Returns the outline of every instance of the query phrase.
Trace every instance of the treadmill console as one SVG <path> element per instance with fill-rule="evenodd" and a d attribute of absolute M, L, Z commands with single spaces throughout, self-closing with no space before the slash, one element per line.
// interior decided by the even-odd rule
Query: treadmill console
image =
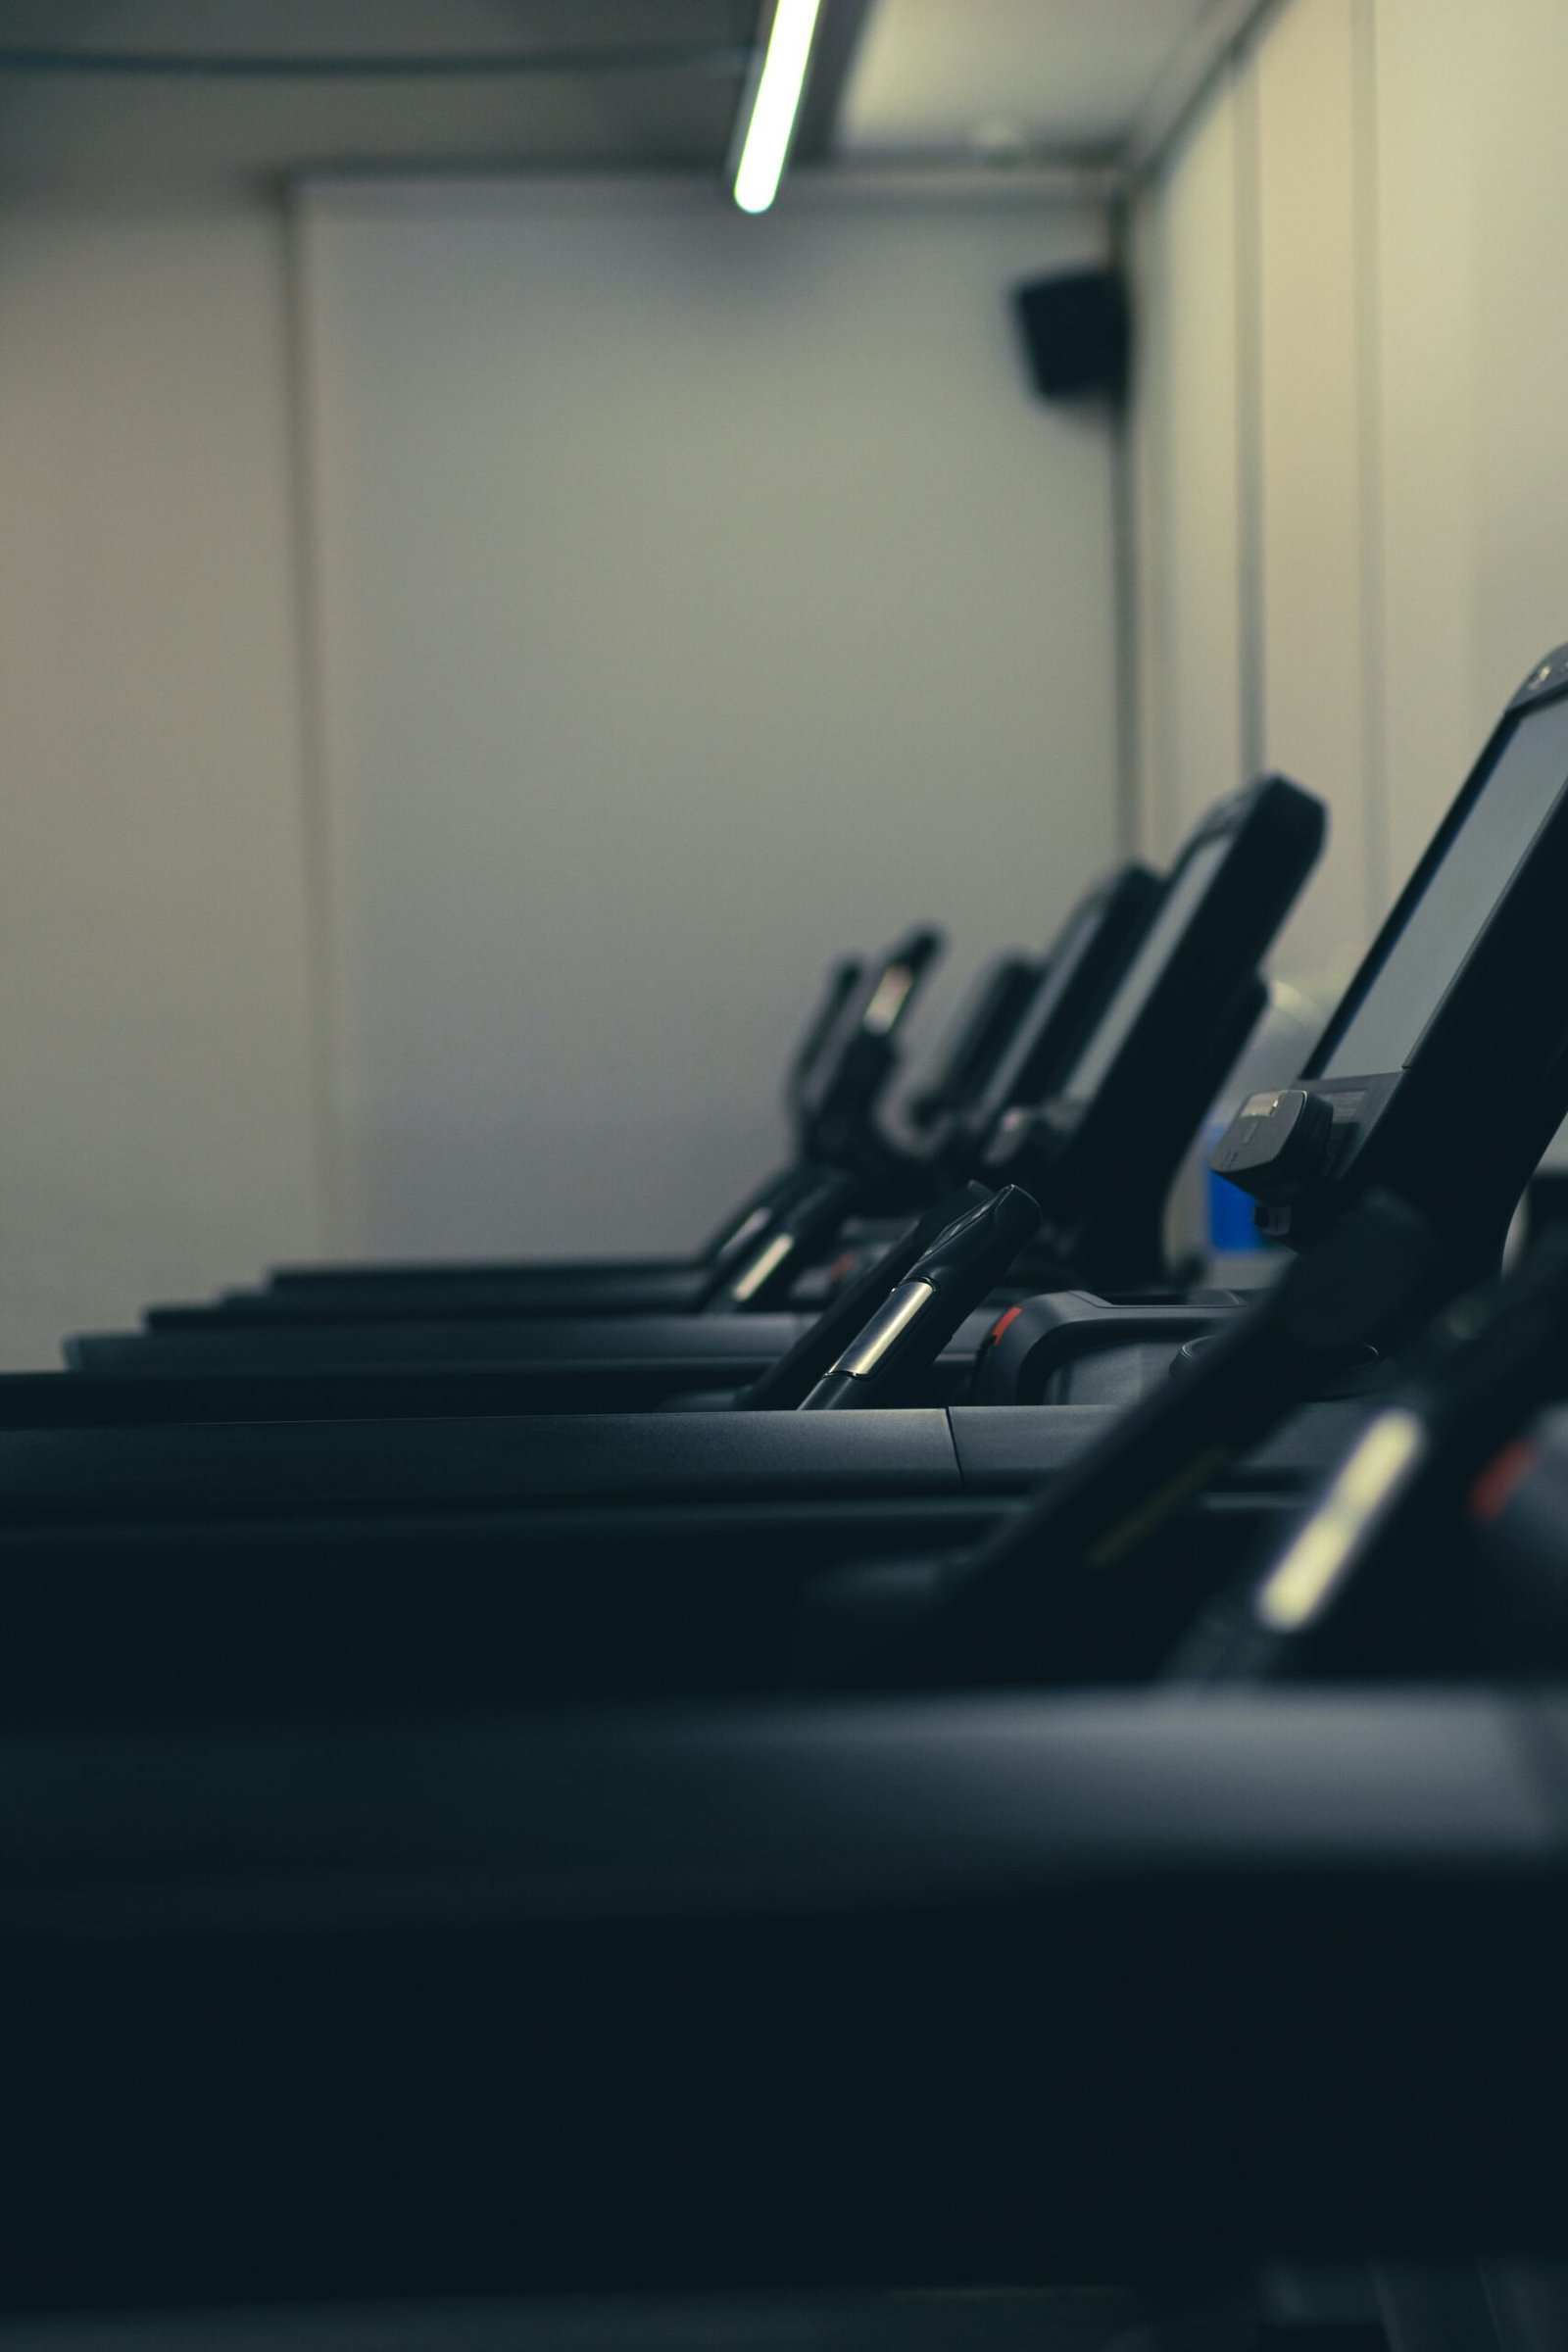
<path fill-rule="evenodd" d="M 1522 1189 L 1568 1106 L 1568 961 L 1562 954 L 1562 908 L 1568 901 L 1568 647 L 1539 662 L 1503 713 L 1475 767 L 1361 965 L 1296 1085 L 1246 1101 L 1211 1157 L 1213 1169 L 1254 1198 L 1259 1227 L 1296 1244 L 1309 1238 L 1371 1184 L 1383 1185 L 1418 1206 L 1456 1241 L 1496 1250 Z"/>
<path fill-rule="evenodd" d="M 1052 1241 L 1086 1279 L 1102 1288 L 1131 1288 L 1160 1278 L 1164 1202 L 1174 1171 L 1261 1012 L 1265 993 L 1256 968 L 1321 851 L 1326 819 L 1321 802 L 1282 777 L 1271 775 L 1219 803 L 1190 837 L 1123 975 L 1059 1076 L 1050 1099 L 1000 1120 L 985 1156 L 984 1176 L 994 1182 L 1014 1178 L 1041 1197 Z"/>
<path fill-rule="evenodd" d="M 982 1144 L 1016 1105 L 1034 1105 L 1054 1091 L 1058 1077 L 1122 976 L 1159 904 L 1162 885 L 1147 866 L 1131 861 L 1086 894 L 1069 915 L 1017 1028 L 962 1125 L 973 1143 Z"/>
<path fill-rule="evenodd" d="M 928 972 L 944 950 L 944 935 L 932 927 L 914 929 L 865 968 L 801 1083 L 795 1104 L 803 1155 L 832 1165 L 855 1167 L 870 1149 L 873 1118 L 898 1068 L 897 1035 Z"/>

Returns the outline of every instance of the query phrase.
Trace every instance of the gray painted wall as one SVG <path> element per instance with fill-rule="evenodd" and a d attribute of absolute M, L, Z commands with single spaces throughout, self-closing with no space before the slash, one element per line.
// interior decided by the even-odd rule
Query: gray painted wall
<path fill-rule="evenodd" d="M 794 191 L 763 220 L 739 217 L 713 185 L 324 185 L 302 210 L 318 556 L 347 1235 L 373 1251 L 685 1246 L 779 1153 L 779 1055 L 829 955 L 934 914 L 956 942 L 945 1000 L 990 947 L 1042 940 L 1117 841 L 1110 429 L 1104 416 L 1047 410 L 1025 392 L 1004 300 L 1013 278 L 1102 250 L 1098 219 L 1013 199 L 937 204 Z"/>

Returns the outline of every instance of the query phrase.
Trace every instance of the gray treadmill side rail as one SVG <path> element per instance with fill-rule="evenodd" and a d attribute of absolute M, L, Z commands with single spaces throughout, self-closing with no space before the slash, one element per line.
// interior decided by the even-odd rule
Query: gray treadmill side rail
<path fill-rule="evenodd" d="M 191 1375 L 261 1377 L 267 1374 L 510 1368 L 548 1371 L 552 1366 L 625 1367 L 667 1364 L 678 1379 L 694 1366 L 716 1382 L 776 1361 L 795 1344 L 814 1318 L 791 1314 L 745 1315 L 431 1322 L 302 1327 L 237 1327 L 75 1335 L 65 1342 L 65 1359 L 74 1371 L 122 1377 Z M 944 1365 L 970 1363 L 996 1317 L 984 1309 L 967 1318 L 943 1354 Z"/>
<path fill-rule="evenodd" d="M 1250 2253 L 1538 2251 L 1568 2246 L 1568 2215 L 1546 2148 L 1568 2092 L 1568 1702 L 1493 1694 L 1270 1694 L 810 1706 L 482 1723 L 438 1732 L 0 1738 L 0 1943 L 19 2033 L 8 2068 L 8 2127 L 28 2156 L 9 2196 L 0 2297 L 20 2305 L 723 2284 L 944 2284 L 1130 2276 L 1142 2262 L 1234 2260 Z"/>
<path fill-rule="evenodd" d="M 776 1497 L 780 1506 L 820 1496 L 1020 1494 L 1068 1465 L 1112 1417 L 1101 1408 L 929 1407 L 844 1414 L 551 1413 L 398 1420 L 247 1421 L 0 1429 L 0 1506 L 33 1520 L 164 1512 L 219 1518 L 371 1509 L 641 1503 L 683 1496 L 713 1502 Z M 1224 1483 L 1231 1490 L 1293 1486 L 1325 1468 L 1365 1408 L 1328 1405 L 1308 1409 Z"/>

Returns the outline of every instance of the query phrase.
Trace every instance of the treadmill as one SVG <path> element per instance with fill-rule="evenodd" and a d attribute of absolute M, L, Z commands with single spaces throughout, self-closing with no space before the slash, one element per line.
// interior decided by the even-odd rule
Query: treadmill
<path fill-rule="evenodd" d="M 1564 864 L 1565 655 L 1539 663 L 1506 712 L 1326 1033 L 1312 1072 L 1332 1081 L 1337 1040 L 1364 1037 L 1394 991 L 1405 1011 L 1404 1061 L 1378 1077 L 1347 1073 L 1335 1083 L 1343 1116 L 1330 1122 L 1331 1152 L 1316 1187 L 1320 1219 L 1370 1176 L 1395 1183 L 1449 1230 L 1448 1252 L 1459 1272 L 1474 1250 L 1494 1245 L 1531 1167 L 1563 1114 L 1563 1001 L 1549 981 Z M 539 1419 L 528 1442 L 509 1427 L 468 1433 L 472 1451 L 488 1441 L 498 1460 L 490 1475 L 515 1499 L 612 1502 L 686 1497 L 716 1479 L 729 1499 L 744 1491 L 765 1441 L 754 1426 L 662 1422 L 626 1453 L 614 1417 L 583 1425 L 568 1446 L 553 1414 Z M 893 1481 L 909 1473 L 909 1446 L 927 1443 L 926 1469 L 954 1499 L 1058 1469 L 1087 1431 L 1084 1413 L 1068 1424 L 1023 1411 L 996 1419 L 951 1407 L 947 1414 L 904 1418 Z M 821 1496 L 808 1469 L 835 1446 L 845 1478 L 875 1483 L 881 1414 L 828 1440 L 766 1433 L 770 1455 L 759 1491 L 769 1498 L 804 1479 L 804 1492 Z M 1213 1333 L 1224 1317 L 1220 1307 L 1132 1309 L 1171 1362 L 1171 1317 L 1186 1319 L 1173 1344 Z M 1029 1306 L 985 1348 L 977 1387 L 992 1397 L 1030 1333 Z M 408 1431 L 388 1431 L 382 1446 L 405 1489 L 423 1480 L 409 1446 Z M 1298 1156 L 1289 1206 L 1292 1220 L 1307 1227 L 1313 1194 L 1302 1186 Z M 158 1487 L 146 1453 L 126 1464 L 149 1502 Z M 1488 1120 L 1454 1118 L 1450 1105 L 1488 1100 Z M 65 1439 L 54 1485 L 69 1493 L 71 1446 Z M 365 1466 L 353 1499 L 362 1507 L 378 1470 Z M 1280 1155 L 1268 1139 L 1260 1163 L 1280 1183 Z M 356 1444 L 373 1450 L 377 1441 L 362 1424 Z"/>
<path fill-rule="evenodd" d="M 103 1628 L 102 1674 L 111 1685 L 129 1647 L 149 1649 L 140 1671 L 180 1681 L 178 1645 L 162 1660 L 151 1625 L 207 1623 L 220 1648 L 238 1612 L 269 1632 L 206 1667 L 196 1689 L 242 1689 L 281 1642 L 296 1668 L 331 1651 L 328 1630 L 345 1612 L 375 1631 L 354 1662 L 370 1708 L 378 1686 L 529 1692 L 732 1686 L 770 1672 L 802 1588 L 861 1557 L 927 1562 L 938 1581 L 979 1539 L 1000 1576 L 971 1599 L 976 1676 L 1014 1656 L 1063 1661 L 1058 1592 L 1035 1611 L 1040 1557 L 1075 1558 L 1092 1509 L 1123 1565 L 1094 1581 L 1105 1620 L 1080 1627 L 1074 1657 L 1100 1672 L 1127 1622 L 1198 1604 L 1264 1519 L 1313 1476 L 1368 1409 L 1354 1391 L 1312 1404 L 1362 1357 L 1399 1346 L 1473 1270 L 1568 1104 L 1568 967 L 1555 953 L 1568 867 L 1568 653 L 1512 703 L 1327 1034 L 1341 1039 L 1394 988 L 1405 1009 L 1406 1059 L 1385 1081 L 1348 1079 L 1313 1249 L 1247 1317 L 1202 1309 L 1214 1348 L 1194 1350 L 1177 1379 L 1167 1369 L 1129 1417 L 1088 1405 L 955 1406 L 839 1414 L 566 1415 L 463 1421 L 11 1429 L 0 1440 L 3 1572 L 41 1625 L 57 1607 Z M 1160 1530 L 1198 1495 L 1207 1496 L 1182 1541 L 1193 1583 L 1167 1583 Z M 1314 1252 L 1345 1235 L 1332 1318 L 1325 1322 Z M 1024 1318 L 1002 1316 L 981 1360 L 981 1384 Z M 1397 1213 L 1367 1240 L 1352 1220 L 1386 1192 Z M 120 1384 L 66 1381 L 58 1388 L 115 1396 Z M 1421 1237 L 1410 1273 L 1403 1217 Z"/>
<path fill-rule="evenodd" d="M 985 1173 L 999 1183 L 1023 1166 L 1025 1189 L 1058 1211 L 1047 1253 L 1019 1267 L 1020 1289 L 1064 1272 L 1054 1252 L 1082 1249 L 1102 1272 L 1117 1262 L 1130 1279 L 1152 1280 L 1168 1180 L 1256 1019 L 1266 993 L 1256 967 L 1317 857 L 1325 824 L 1321 804 L 1282 778 L 1270 776 L 1218 804 L 1193 834 L 1121 978 L 1057 1065 L 1071 1075 L 1101 1038 L 1109 1039 L 1094 1085 L 1078 1102 L 1063 1102 L 1045 1126 L 1028 1121 Z M 91 1373 L 211 1375 L 427 1370 L 432 1364 L 527 1363 L 547 1383 L 572 1366 L 556 1390 L 593 1380 L 607 1365 L 644 1364 L 652 1402 L 682 1387 L 714 1388 L 753 1346 L 761 1364 L 800 1337 L 798 1326 L 773 1334 L 747 1314 L 590 1325 L 468 1318 L 443 1323 L 317 1319 L 308 1297 L 279 1291 L 228 1302 L 219 1309 L 154 1309 L 146 1335 L 89 1335 L 68 1343 L 68 1362 Z M 961 1334 L 951 1366 L 960 1378 L 987 1326 L 979 1319 Z M 722 1321 L 730 1326 L 715 1347 L 709 1327 Z M 934 1392 L 938 1402 L 951 1393 L 951 1378 Z"/>
<path fill-rule="evenodd" d="M 1263 2258 L 1379 2265 L 1379 2308 L 1458 2278 L 1489 2325 L 1505 2273 L 1544 2310 L 1568 2231 L 1547 2146 L 1568 2088 L 1561 1984 L 1568 1956 L 1568 1698 L 1555 1684 L 1475 1688 L 854 1698 L 530 1717 L 439 1711 L 406 1723 L 166 1722 L 79 1715 L 0 1739 L 0 1940 L 19 2017 L 10 2110 L 28 2162 L 10 2202 L 2 2294 L 27 2311 L 744 2286 L 986 2289 L 1004 2282 L 1237 2274 Z M 1413 1056 L 1347 1152 L 1340 1208 L 1302 1241 L 1305 1269 L 1362 1219 L 1334 1295 L 1368 1330 L 1412 1320 L 1448 1290 L 1488 1220 L 1486 1153 L 1415 1207 L 1349 1170 L 1418 1064 Z M 1519 891 L 1526 866 L 1561 858 L 1568 750 L 1557 742 L 1558 788 L 1494 904 L 1536 922 L 1538 957 L 1553 899 Z M 1507 1159 L 1547 1099 L 1517 1060 L 1486 1102 Z M 1505 722 L 1494 774 L 1546 750 L 1528 707 Z M 1427 1020 L 1419 1054 L 1451 1047 L 1458 1075 L 1465 1028 Z M 1468 2308 L 1452 2296 L 1437 2315 L 1463 2351 L 1506 2339 L 1458 2332 Z M 1568 1039 L 1568 975 L 1545 968 L 1559 1044 Z M 1445 1006 L 1482 945 L 1468 921 Z M 1295 1334 L 1329 1355 L 1350 1325 Z M 1458 1096 L 1440 1130 L 1474 1118 L 1476 1096 Z"/>
<path fill-rule="evenodd" d="M 905 1105 L 905 1120 L 917 1136 L 928 1136 L 963 1115 L 982 1093 L 1009 1044 L 1042 977 L 1043 961 L 1009 951 L 996 956 L 973 978 L 935 1069 Z"/>
<path fill-rule="evenodd" d="M 1328 2281 L 1325 2314 L 1401 2345 L 1423 2310 L 1460 2352 L 1556 2343 L 1568 2222 L 1542 2146 L 1568 2091 L 1568 1685 L 1410 1687 L 1259 1690 L 1251 1655 L 1146 1693 L 819 1699 L 543 1714 L 437 1706 L 406 1720 L 170 1719 L 131 1675 L 115 1705 L 70 1707 L 0 1737 L 0 1949 L 19 2029 L 8 2063 L 8 2115 L 27 2155 L 7 2201 L 0 2306 L 36 2312 L 376 2301 L 390 2299 L 779 2290 L 984 2290 L 1131 2278 L 1196 2341 L 1205 2280 L 1217 2319 L 1310 2317 L 1314 2281 Z M 1568 1246 L 1504 1288 L 1505 1308 L 1454 1320 L 1445 1354 L 1393 1408 L 1422 1417 L 1430 1466 L 1507 1365 L 1514 1412 L 1568 1335 Z M 1291 1640 L 1309 1632 L 1293 1556 L 1319 1522 L 1362 1568 L 1410 1492 L 1366 1479 L 1364 1436 L 1256 1587 L 1295 1575 Z M 1546 2332 L 1470 2333 L 1508 2298 Z"/>
<path fill-rule="evenodd" d="M 364 1412 L 367 1402 L 382 1413 L 643 1409 L 683 1394 L 749 1392 L 807 1339 L 832 1293 L 801 1310 L 627 1318 L 515 1320 L 492 1316 L 493 1287 L 480 1277 L 452 1288 L 441 1269 L 391 1288 L 348 1275 L 283 1284 L 272 1294 L 279 1320 L 343 1322 L 331 1336 L 313 1333 L 308 1366 L 287 1335 L 269 1345 L 261 1331 L 239 1330 L 240 1346 L 217 1345 L 207 1312 L 154 1311 L 155 1349 L 133 1335 L 96 1335 L 67 1344 L 67 1359 L 76 1370 L 154 1383 L 173 1413 L 294 1409 L 309 1415 Z M 927 1127 L 924 1173 L 934 1193 L 958 1180 L 1019 1090 L 1048 1085 L 1109 992 L 1149 918 L 1160 887 L 1146 868 L 1131 863 L 1089 891 L 1070 916 L 997 1065 L 975 1101 Z M 26 1391 L 0 1386 L 0 1426 L 37 1412 L 80 1418 L 82 1405 L 46 1383 Z M 946 1380 L 961 1382 L 981 1334 L 978 1323 L 948 1354 Z M 117 1409 L 128 1417 L 168 1417 L 145 1396 L 140 1406 L 127 1396 Z M 350 1326 L 383 1319 L 406 1323 L 397 1335 Z M 228 1400 L 211 1397 L 207 1383 L 220 1376 Z"/>
<path fill-rule="evenodd" d="M 1568 647 L 1538 662 L 1506 709 L 1295 1082 L 1244 1102 L 1212 1154 L 1213 1169 L 1252 1198 L 1256 1222 L 1273 1240 L 1299 1249 L 1372 1186 L 1386 1186 L 1432 1217 L 1455 1281 L 1495 1268 L 1520 1197 L 1568 1107 L 1560 909 L 1568 887 Z M 1233 1310 L 1217 1299 L 1170 1306 L 1116 1303 L 1084 1289 L 1029 1302 L 986 1356 L 975 1392 L 993 1402 L 1080 1404 L 1123 1409 L 1163 1384 L 1178 1353 L 1216 1331 Z"/>
<path fill-rule="evenodd" d="M 811 1199 L 835 1170 L 855 1176 L 857 1210 L 905 1209 L 927 1200 L 969 1168 L 992 1126 L 1030 1081 L 1045 1082 L 1107 993 L 1152 913 L 1160 887 L 1149 869 L 1132 862 L 1084 894 L 1026 991 L 1008 985 L 1006 1033 L 991 1008 L 984 1022 L 964 1022 L 919 1099 L 922 1114 L 912 1147 L 900 1150 L 876 1118 L 892 1073 L 887 972 L 903 977 L 913 961 L 906 942 L 882 960 L 880 982 L 860 988 L 817 1060 L 816 1108 L 797 1106 L 798 1158 L 756 1197 L 700 1264 L 653 1269 L 663 1289 L 570 1277 L 571 1267 L 419 1267 L 283 1269 L 263 1294 L 233 1293 L 217 1311 L 306 1321 L 702 1311 L 741 1306 L 754 1315 L 796 1280 L 809 1253 L 799 1249 L 786 1270 L 776 1252 L 781 1230 L 831 1253 L 850 1200 L 841 1196 L 821 1218 Z M 800 1232 L 802 1210 L 817 1219 L 809 1238 Z"/>
<path fill-rule="evenodd" d="M 1183 1505 L 1310 1400 L 1343 1387 L 1350 1410 L 1385 1357 L 1404 1348 L 1440 1306 L 1498 1261 L 1513 1208 L 1568 1107 L 1568 966 L 1557 936 L 1568 874 L 1568 647 L 1538 662 L 1509 706 L 1296 1086 L 1249 1099 L 1216 1151 L 1216 1164 L 1240 1177 L 1298 1252 L 1275 1287 L 1173 1354 L 1164 1329 L 1165 1366 L 1036 1503 L 971 1553 L 845 1592 L 835 1635 L 844 1670 L 904 1685 L 941 1668 L 978 1683 L 1097 1676 L 1126 1655 L 1126 1628 L 1189 1604 L 1169 1576 L 1168 1534 Z M 1127 1327 L 1112 1316 L 1113 1346 L 1124 1346 Z M 1025 1309 L 991 1352 L 1008 1348 Z"/>
<path fill-rule="evenodd" d="M 701 1306 L 743 1267 L 782 1215 L 797 1203 L 821 1165 L 855 1168 L 870 1181 L 883 1170 L 874 1122 L 900 1067 L 900 1033 L 945 945 L 942 933 L 926 925 L 901 937 L 847 984 L 834 988 L 792 1073 L 787 1100 L 796 1141 L 796 1157 L 739 1205 L 695 1258 L 583 1259 L 284 1270 L 282 1287 L 368 1289 L 371 1295 L 393 1280 L 446 1301 L 449 1293 L 467 1300 L 470 1310 L 502 1291 L 506 1312 L 600 1314 L 675 1311 Z M 968 1026 L 954 1040 L 953 1056 L 934 1082 L 937 1093 L 964 1095 L 970 1080 L 963 1061 L 979 1048 L 989 1055 L 996 1042 L 989 1023 L 980 1037 Z"/>
<path fill-rule="evenodd" d="M 1562 2257 L 1568 2229 L 1549 2149 L 1568 2084 L 1560 1985 L 1568 1963 L 1568 1706 L 1559 1685 L 1532 1696 L 1498 1690 L 847 1702 L 316 1732 L 115 1727 L 0 1740 L 0 1947 L 18 2028 L 8 2059 L 8 2122 L 25 2157 L 8 2193 L 0 2302 L 28 2314 L 368 2303 L 430 2297 L 810 2289 L 968 2291 L 1064 2281 L 1242 2279 L 1256 2262 L 1452 2264 L 1461 2256 Z"/>
<path fill-rule="evenodd" d="M 152 2313 L 335 2302 L 349 2326 L 420 2326 L 387 2304 L 449 2297 L 441 2341 L 459 2341 L 473 2298 L 610 2294 L 635 2346 L 641 2293 L 977 2291 L 1136 2278 L 1142 2293 L 1098 2296 L 1104 2326 L 1168 2313 L 1182 2342 L 1234 2340 L 1198 2325 L 1349 2328 L 1323 2340 L 1544 2352 L 1561 2340 L 1568 2230 L 1545 2145 L 1568 2082 L 1560 1989 L 1568 1949 L 1568 1696 L 1533 1677 L 1531 1688 L 1466 1687 L 858 1700 L 363 1725 L 158 1724 L 135 1707 L 0 1739 L 0 1946 L 17 2016 L 8 2107 L 26 2156 L 7 2205 L 0 2308 Z M 1512 1313 L 1459 1317 L 1423 1392 L 1430 1465 L 1511 1365 L 1514 1409 L 1568 1335 L 1568 1250 L 1506 1286 Z M 1320 1503 L 1344 1558 L 1389 1533 L 1390 1482 L 1359 1480 L 1349 1521 L 1342 1472 Z M 1057 2342 L 1045 2295 L 1000 2340 Z M 1484 1505 L 1495 1522 L 1535 1474 L 1526 1463 Z M 1540 1548 L 1539 1508 L 1508 1546 Z"/>
<path fill-rule="evenodd" d="M 858 1167 L 870 1156 L 885 1175 L 892 1161 L 902 1195 L 929 1194 L 969 1169 L 993 1127 L 1011 1103 L 1036 1100 L 1118 976 L 1153 912 L 1162 884 L 1147 866 L 1129 860 L 1082 895 L 1025 987 L 1017 980 L 1021 959 L 1006 956 L 968 1019 L 959 1023 L 948 1055 L 914 1098 L 915 1148 L 900 1159 L 874 1121 L 879 1100 L 866 1103 L 852 1160 Z M 529 1268 L 458 1264 L 286 1267 L 272 1274 L 269 1288 L 311 1317 L 514 1312 L 527 1309 Z M 810 1129 L 797 1104 L 792 1112 L 799 1141 L 797 1170 L 824 1157 L 822 1132 Z M 756 1243 L 768 1229 L 758 1223 L 747 1237 Z"/>

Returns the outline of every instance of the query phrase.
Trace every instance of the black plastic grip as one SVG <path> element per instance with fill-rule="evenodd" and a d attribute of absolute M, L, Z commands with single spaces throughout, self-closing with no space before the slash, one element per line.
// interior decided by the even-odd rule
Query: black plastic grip
<path fill-rule="evenodd" d="M 947 1226 L 890 1293 L 828 1372 L 803 1401 L 802 1410 L 874 1409 L 906 1402 L 958 1326 L 1004 1276 L 1040 1224 L 1038 1203 L 1018 1187 L 1006 1187 Z"/>

